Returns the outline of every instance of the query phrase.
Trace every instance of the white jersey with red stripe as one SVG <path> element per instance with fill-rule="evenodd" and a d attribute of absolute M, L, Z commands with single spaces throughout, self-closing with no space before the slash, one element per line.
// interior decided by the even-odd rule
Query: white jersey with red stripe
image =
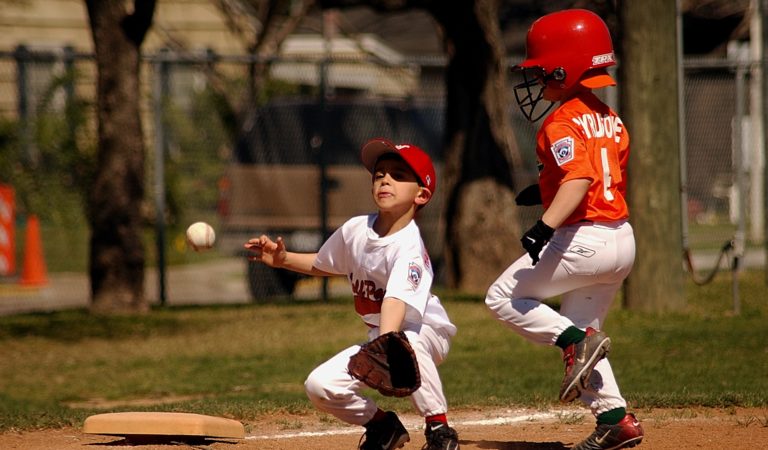
<path fill-rule="evenodd" d="M 418 331 L 423 323 L 436 329 L 445 331 L 453 337 L 456 331 L 438 297 L 430 293 L 434 276 L 429 256 L 417 225 L 413 220 L 404 228 L 391 235 L 381 237 L 372 228 L 377 214 L 352 217 L 331 235 L 318 252 L 314 265 L 318 270 L 346 275 L 351 283 L 356 311 L 369 327 L 378 327 L 382 302 L 385 297 L 395 297 L 408 305 L 402 330 Z"/>

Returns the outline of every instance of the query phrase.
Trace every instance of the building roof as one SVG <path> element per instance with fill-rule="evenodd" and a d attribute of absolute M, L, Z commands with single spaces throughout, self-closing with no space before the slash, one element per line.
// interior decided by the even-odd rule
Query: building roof
<path fill-rule="evenodd" d="M 398 97 L 409 97 L 418 88 L 419 72 L 417 68 L 403 65 L 404 59 L 403 55 L 380 40 L 377 36 L 370 34 L 361 34 L 354 38 L 337 36 L 329 39 L 318 33 L 313 34 L 294 34 L 285 39 L 280 47 L 279 54 L 281 58 L 271 66 L 270 72 L 276 78 L 305 85 L 318 86 L 321 78 L 319 61 L 326 57 L 334 59 L 332 63 L 328 64 L 326 75 L 329 87 L 352 89 L 367 92 L 371 94 Z"/>

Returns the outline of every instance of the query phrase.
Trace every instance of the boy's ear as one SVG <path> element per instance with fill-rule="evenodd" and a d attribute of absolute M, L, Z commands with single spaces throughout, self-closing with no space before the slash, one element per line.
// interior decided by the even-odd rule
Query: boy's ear
<path fill-rule="evenodd" d="M 428 188 L 424 187 L 420 187 L 419 193 L 415 199 L 416 205 L 421 206 L 426 205 L 430 200 L 432 196 L 432 192 Z"/>

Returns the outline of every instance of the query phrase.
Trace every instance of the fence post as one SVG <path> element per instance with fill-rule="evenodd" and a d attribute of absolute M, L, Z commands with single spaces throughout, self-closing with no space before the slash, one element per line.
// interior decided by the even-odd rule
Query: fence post
<path fill-rule="evenodd" d="M 678 122 L 678 135 L 679 149 L 681 161 L 680 164 L 681 182 L 680 186 L 681 202 L 681 210 L 682 238 L 683 250 L 687 255 L 690 251 L 689 244 L 688 201 L 688 174 L 687 165 L 688 161 L 686 136 L 685 91 L 685 81 L 683 39 L 682 29 L 683 25 L 682 18 L 682 0 L 676 0 L 676 45 L 678 62 L 677 66 Z"/>
<path fill-rule="evenodd" d="M 764 230 L 765 212 L 763 205 L 765 193 L 763 189 L 763 173 L 765 162 L 763 155 L 764 141 L 763 116 L 764 112 L 762 102 L 764 94 L 763 87 L 763 68 L 760 63 L 764 51 L 762 39 L 762 13 L 759 0 L 751 0 L 751 7 L 753 11 L 750 21 L 750 114 L 750 149 L 749 160 L 750 184 L 751 188 L 750 192 L 749 235 L 751 242 L 761 242 L 764 238 Z"/>
<path fill-rule="evenodd" d="M 736 188 L 737 210 L 736 214 L 737 228 L 733 239 L 734 243 L 734 250 L 732 272 L 733 311 L 738 316 L 741 310 L 739 290 L 739 278 L 742 270 L 741 265 L 744 256 L 745 242 L 745 229 L 747 194 L 745 182 L 745 164 L 743 138 L 743 132 L 745 105 L 745 79 L 747 75 L 748 57 L 740 46 L 736 50 L 735 99 L 735 109 L 733 125 L 733 136 L 732 141 L 734 158 L 733 163 L 733 182 Z"/>
<path fill-rule="evenodd" d="M 30 53 L 28 48 L 23 44 L 17 46 L 14 52 L 14 56 L 17 67 L 18 112 L 21 131 L 21 143 L 23 152 L 30 161 L 34 161 L 32 146 L 30 117 L 28 91 L 29 93 L 27 65 L 30 59 Z"/>
<path fill-rule="evenodd" d="M 63 86 L 65 94 L 65 108 L 66 112 L 65 117 L 67 121 L 67 133 L 69 133 L 69 138 L 73 143 L 76 138 L 76 130 L 77 126 L 74 113 L 75 99 L 75 85 L 76 79 L 74 62 L 75 58 L 75 52 L 73 46 L 65 46 L 63 49 L 63 58 L 65 70 L 65 81 Z"/>
<path fill-rule="evenodd" d="M 160 305 L 165 307 L 166 301 L 166 278 L 165 243 L 165 209 L 166 197 L 164 171 L 165 142 L 164 117 L 163 119 L 165 91 L 168 85 L 168 64 L 166 60 L 167 50 L 162 48 L 155 56 L 153 64 L 153 110 L 155 129 L 155 172 L 154 180 L 155 184 L 156 222 L 155 226 L 156 232 L 157 265 L 158 275 L 158 294 Z"/>
<path fill-rule="evenodd" d="M 762 79 L 762 110 L 763 114 L 761 118 L 763 131 L 768 130 L 768 94 L 768 64 L 768 60 L 765 54 L 765 48 L 768 47 L 768 27 L 765 25 L 764 16 L 768 10 L 768 0 L 756 0 L 760 10 L 755 14 L 760 18 L 761 26 L 761 32 L 762 52 L 760 61 L 760 65 L 763 76 Z M 764 193 L 768 192 L 768 159 L 765 147 L 766 139 L 764 134 L 763 146 L 762 148 L 764 164 L 763 169 L 763 183 L 762 188 Z M 763 221 L 764 252 L 768 255 L 768 220 Z M 768 195 L 763 195 L 763 212 L 768 211 Z M 766 285 L 768 285 L 768 270 L 764 268 L 764 280 Z"/>
<path fill-rule="evenodd" d="M 320 174 L 320 187 L 319 185 L 320 197 L 321 241 L 324 242 L 328 237 L 328 205 L 329 183 L 327 171 L 327 161 L 323 147 L 326 127 L 325 112 L 327 105 L 326 100 L 328 87 L 327 86 L 328 58 L 323 58 L 319 65 L 318 127 L 313 138 L 313 146 L 317 155 Z M 322 277 L 322 298 L 324 302 L 328 302 L 328 277 Z"/>

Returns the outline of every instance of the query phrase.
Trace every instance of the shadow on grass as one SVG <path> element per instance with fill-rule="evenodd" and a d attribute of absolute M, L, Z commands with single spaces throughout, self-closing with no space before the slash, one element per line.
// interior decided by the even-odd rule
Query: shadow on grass
<path fill-rule="evenodd" d="M 145 337 L 161 335 L 171 335 L 181 332 L 186 328 L 196 326 L 192 323 L 187 323 L 173 316 L 153 314 L 131 316 L 127 315 L 119 316 L 100 316 L 92 315 L 84 310 L 61 312 L 25 314 L 0 318 L 0 340 L 28 337 L 38 337 L 67 342 L 74 342 L 89 338 L 116 339 L 122 339 L 128 337 Z"/>
<path fill-rule="evenodd" d="M 84 339 L 93 338 L 116 340 L 128 338 L 146 338 L 156 336 L 172 336 L 218 324 L 221 319 L 214 313 L 222 311 L 232 311 L 278 307 L 284 310 L 314 308 L 322 308 L 332 304 L 349 305 L 349 300 L 345 298 L 331 298 L 327 301 L 265 301 L 251 304 L 155 306 L 147 314 L 127 314 L 103 315 L 91 314 L 87 309 L 76 309 L 63 311 L 31 313 L 0 317 L 0 342 L 4 340 L 28 337 L 39 337 L 64 342 L 76 342 Z"/>

